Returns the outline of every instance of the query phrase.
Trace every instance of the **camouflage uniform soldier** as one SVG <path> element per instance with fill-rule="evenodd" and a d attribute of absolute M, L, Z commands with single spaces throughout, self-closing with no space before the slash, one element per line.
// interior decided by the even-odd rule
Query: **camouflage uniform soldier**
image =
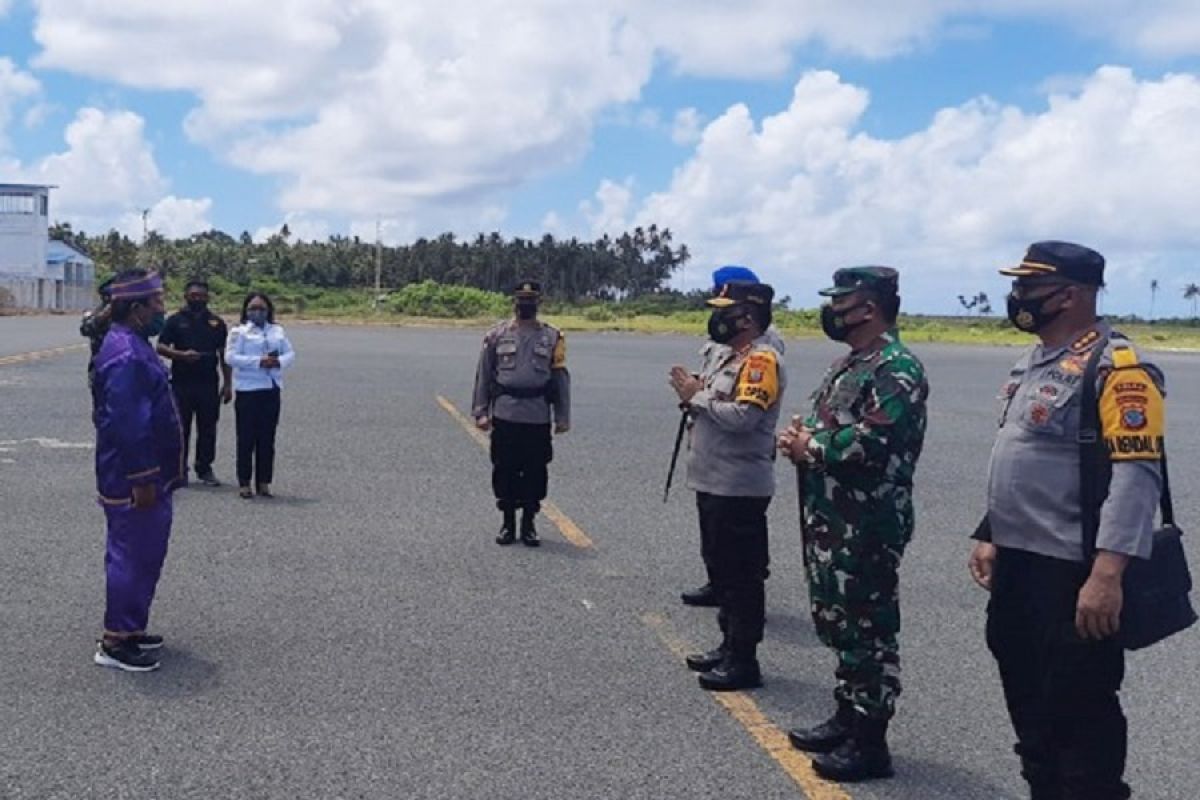
<path fill-rule="evenodd" d="M 533 521 L 547 492 L 548 480 L 547 466 L 552 458 L 551 418 L 555 435 L 568 432 L 570 425 L 570 377 L 566 367 L 565 339 L 559 330 L 536 319 L 542 289 L 537 281 L 521 281 L 514 290 L 515 318 L 496 325 L 485 335 L 477 369 L 473 400 L 473 415 L 478 429 L 491 432 L 490 454 L 493 467 L 492 484 L 504 521 L 495 541 L 502 545 L 512 544 L 516 537 L 515 510 L 522 509 L 520 537 L 525 546 L 535 547 L 540 544 Z"/>
<path fill-rule="evenodd" d="M 780 437 L 779 446 L 802 470 L 804 555 L 814 621 L 819 638 L 837 653 L 836 715 L 821 725 L 793 730 L 788 734 L 795 747 L 816 754 L 812 765 L 823 777 L 846 781 L 891 776 L 892 770 L 885 735 L 900 690 L 898 567 L 914 527 L 911 483 L 924 440 L 928 387 L 921 363 L 901 341 L 895 325 L 900 303 L 897 271 L 884 267 L 856 267 L 836 271 L 832 288 L 820 292 L 832 300 L 822 308 L 822 325 L 829 338 L 849 344 L 853 351 L 833 365 L 813 398 L 813 412 L 801 422 L 798 417 Z"/>

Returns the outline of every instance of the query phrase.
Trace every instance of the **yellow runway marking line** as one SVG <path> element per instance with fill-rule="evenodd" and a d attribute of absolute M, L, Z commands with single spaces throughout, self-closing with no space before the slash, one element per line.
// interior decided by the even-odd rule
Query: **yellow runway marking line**
<path fill-rule="evenodd" d="M 588 535 L 569 517 L 551 501 L 544 501 L 542 505 L 543 512 L 557 527 L 564 539 L 581 549 L 594 549 L 595 545 Z M 472 420 L 465 415 L 448 399 L 440 395 L 436 395 L 437 403 L 486 451 L 491 444 L 488 435 L 478 429 Z"/>
<path fill-rule="evenodd" d="M 43 350 L 4 356 L 0 356 L 0 366 L 19 364 L 45 359 L 86 348 L 88 344 L 84 343 Z"/>
<path fill-rule="evenodd" d="M 707 692 L 709 696 L 729 713 L 801 789 L 808 800 L 853 800 L 844 788 L 837 784 L 825 780 L 816 774 L 810 763 L 810 756 L 792 747 L 784 731 L 770 721 L 750 696 L 743 692 Z M 680 661 L 693 649 L 675 633 L 667 619 L 660 613 L 643 613 L 641 619 Z"/>

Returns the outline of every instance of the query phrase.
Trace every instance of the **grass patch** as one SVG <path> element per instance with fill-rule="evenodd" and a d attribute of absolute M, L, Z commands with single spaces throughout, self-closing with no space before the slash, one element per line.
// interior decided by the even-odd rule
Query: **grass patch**
<path fill-rule="evenodd" d="M 381 298 L 376 309 L 373 289 L 337 289 L 285 284 L 272 280 L 256 280 L 252 288 L 269 294 L 283 319 L 344 324 L 369 324 L 485 328 L 510 315 L 510 297 L 465 286 L 443 285 L 428 281 L 410 284 Z M 617 332 L 705 336 L 708 313 L 706 309 L 677 310 L 678 303 L 670 304 L 652 296 L 623 303 L 591 303 L 580 305 L 551 302 L 544 304 L 542 317 L 566 332 Z M 905 339 L 914 343 L 944 343 L 989 346 L 1027 346 L 1034 338 L 1012 328 L 1003 318 L 902 315 L 900 325 Z M 1146 349 L 1200 351 L 1200 321 L 1170 321 L 1153 324 L 1117 319 L 1113 325 Z M 822 338 L 816 310 L 777 311 L 774 322 L 786 338 Z M 209 280 L 214 311 L 236 319 L 248 287 L 214 276 Z M 168 282 L 168 307 L 182 303 L 182 280 Z"/>

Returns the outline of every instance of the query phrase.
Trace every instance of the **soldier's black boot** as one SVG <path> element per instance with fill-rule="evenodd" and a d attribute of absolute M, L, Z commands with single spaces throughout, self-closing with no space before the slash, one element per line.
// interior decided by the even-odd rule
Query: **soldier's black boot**
<path fill-rule="evenodd" d="M 855 713 L 852 704 L 839 699 L 837 709 L 833 716 L 824 722 L 812 727 L 791 729 L 787 734 L 792 745 L 799 750 L 812 753 L 827 753 L 838 747 L 850 737 L 853 728 Z"/>
<path fill-rule="evenodd" d="M 698 677 L 699 686 L 710 691 L 731 691 L 761 687 L 763 683 L 759 664 L 753 650 L 746 652 L 738 652 L 730 651 L 720 663 L 708 671 L 701 673 Z"/>
<path fill-rule="evenodd" d="M 515 511 L 507 509 L 503 511 L 503 520 L 502 527 L 496 538 L 496 543 L 504 546 L 512 544 L 515 540 L 516 536 L 515 532 L 516 528 Z"/>
<path fill-rule="evenodd" d="M 729 638 L 725 637 L 718 647 L 708 651 L 690 654 L 685 657 L 685 662 L 690 670 L 703 673 L 718 667 L 730 653 Z"/>
<path fill-rule="evenodd" d="M 815 755 L 811 762 L 816 773 L 825 779 L 840 782 L 853 782 L 891 777 L 894 773 L 886 740 L 887 720 L 871 719 L 856 713 L 851 734 L 843 743 L 829 753 Z"/>
<path fill-rule="evenodd" d="M 719 600 L 715 591 L 710 582 L 698 588 L 682 592 L 681 597 L 683 604 L 691 606 L 714 607 L 719 606 Z"/>
<path fill-rule="evenodd" d="M 525 508 L 522 515 L 520 537 L 523 544 L 528 547 L 536 547 L 540 546 L 540 541 L 534 525 L 534 520 L 535 512 Z"/>

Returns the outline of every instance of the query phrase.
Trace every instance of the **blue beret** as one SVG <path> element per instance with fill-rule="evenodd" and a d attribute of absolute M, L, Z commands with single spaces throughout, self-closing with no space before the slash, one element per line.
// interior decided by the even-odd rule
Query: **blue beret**
<path fill-rule="evenodd" d="M 714 291 L 719 291 L 723 286 L 731 281 L 739 281 L 755 283 L 760 282 L 754 271 L 747 267 L 736 265 L 727 265 L 714 270 L 712 277 L 713 281 Z"/>

